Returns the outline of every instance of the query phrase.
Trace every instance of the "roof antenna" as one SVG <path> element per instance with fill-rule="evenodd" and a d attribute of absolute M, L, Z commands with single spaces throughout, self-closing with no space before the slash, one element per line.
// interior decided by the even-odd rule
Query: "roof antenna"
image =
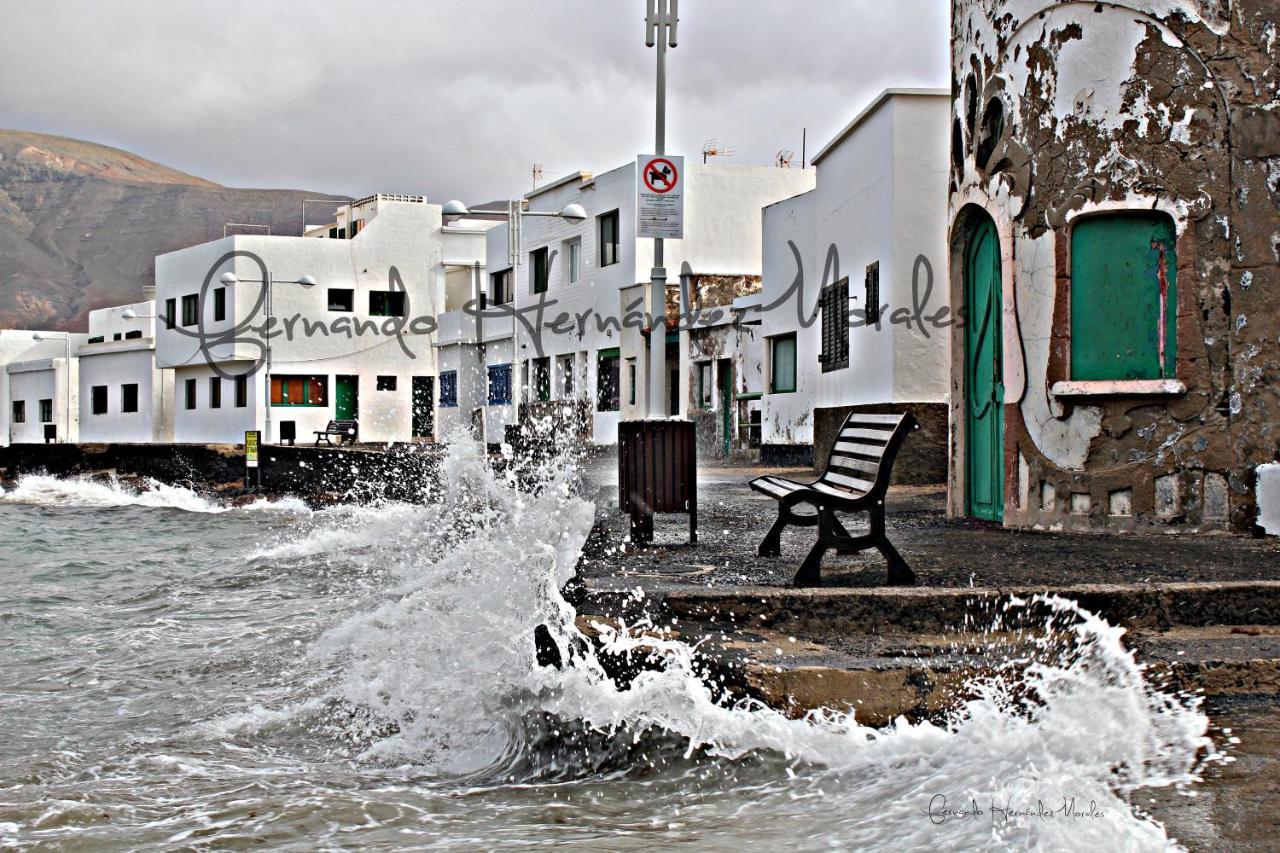
<path fill-rule="evenodd" d="M 702 151 L 704 165 L 708 162 L 708 158 L 719 156 L 732 156 L 734 153 L 734 147 L 727 145 L 720 145 L 717 139 L 712 138 L 707 140 L 704 144 Z"/>

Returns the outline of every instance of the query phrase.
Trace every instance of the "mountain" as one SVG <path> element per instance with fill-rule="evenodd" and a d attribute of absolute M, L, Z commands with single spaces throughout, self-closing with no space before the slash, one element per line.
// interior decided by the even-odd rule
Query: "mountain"
<path fill-rule="evenodd" d="M 90 309 L 141 299 L 143 286 L 152 280 L 155 255 L 221 237 L 226 223 L 270 225 L 272 234 L 300 235 L 303 198 L 329 198 L 343 202 L 344 197 L 299 190 L 231 189 L 111 147 L 58 136 L 0 129 L 0 328 L 46 328 L 84 331 Z M 313 224 L 328 215 L 323 205 L 308 205 L 307 213 Z"/>

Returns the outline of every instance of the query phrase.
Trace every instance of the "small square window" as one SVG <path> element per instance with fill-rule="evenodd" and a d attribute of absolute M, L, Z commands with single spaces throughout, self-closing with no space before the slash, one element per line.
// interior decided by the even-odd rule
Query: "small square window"
<path fill-rule="evenodd" d="M 615 210 L 598 217 L 599 255 L 600 266 L 607 266 L 619 262 L 619 212 Z"/>
<path fill-rule="evenodd" d="M 199 298 L 197 294 L 190 294 L 182 297 L 182 325 L 185 327 L 194 326 L 199 323 Z"/>
<path fill-rule="evenodd" d="M 393 391 L 397 390 L 397 376 L 393 375 L 379 375 L 376 379 L 376 390 L 383 391 Z"/>
<path fill-rule="evenodd" d="M 25 401 L 21 400 L 17 400 L 12 402 L 12 421 L 15 423 L 25 423 Z"/>
<path fill-rule="evenodd" d="M 40 417 L 42 423 L 53 423 L 53 403 L 52 399 L 43 399 L 39 401 Z"/>
<path fill-rule="evenodd" d="M 354 290 L 347 288 L 328 288 L 328 311 L 354 312 Z"/>

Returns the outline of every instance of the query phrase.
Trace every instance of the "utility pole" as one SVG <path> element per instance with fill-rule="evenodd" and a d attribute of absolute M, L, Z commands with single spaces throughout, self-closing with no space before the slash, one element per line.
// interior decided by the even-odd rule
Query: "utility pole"
<path fill-rule="evenodd" d="M 666 417 L 666 334 L 665 311 L 667 274 L 664 265 L 664 252 L 663 239 L 654 237 L 653 264 L 647 302 L 647 312 L 651 319 L 651 331 L 648 339 L 646 416 L 650 418 Z M 665 154 L 666 51 L 668 46 L 674 48 L 677 44 L 678 0 L 647 0 L 646 31 L 645 46 L 657 48 L 656 85 L 655 152 L 658 156 Z"/>

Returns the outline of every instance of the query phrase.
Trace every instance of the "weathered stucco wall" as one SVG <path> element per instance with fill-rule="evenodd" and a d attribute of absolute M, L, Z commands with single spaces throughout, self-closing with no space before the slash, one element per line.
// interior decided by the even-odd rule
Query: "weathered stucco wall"
<path fill-rule="evenodd" d="M 1124 3 L 1029 0 L 953 0 L 951 216 L 951 291 L 954 304 L 964 305 L 962 261 L 968 228 L 985 214 L 993 220 L 1000 238 L 1003 301 L 1004 521 L 1009 525 L 1123 529 L 1150 522 L 1183 530 L 1253 524 L 1253 468 L 1276 458 L 1280 425 L 1280 223 L 1280 110 L 1277 106 L 1277 27 L 1280 5 L 1276 0 L 1134 0 Z M 1071 232 L 1082 218 L 1110 210 L 1154 210 L 1167 212 L 1176 226 L 1176 379 L 1186 387 L 1182 394 L 1054 393 L 1054 384 L 1071 378 Z M 951 511 L 964 513 L 964 331 L 953 332 Z"/>

